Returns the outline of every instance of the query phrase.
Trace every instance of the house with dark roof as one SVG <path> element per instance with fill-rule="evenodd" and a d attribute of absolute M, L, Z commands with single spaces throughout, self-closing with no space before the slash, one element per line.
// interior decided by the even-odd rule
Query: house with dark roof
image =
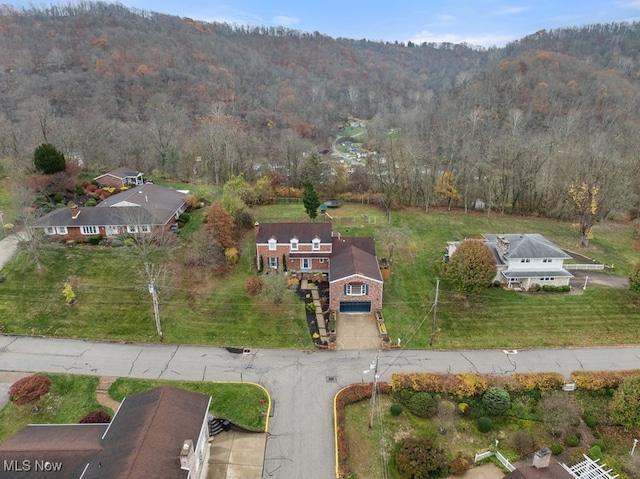
<path fill-rule="evenodd" d="M 94 207 L 85 207 L 63 208 L 55 210 L 38 219 L 34 223 L 34 227 L 43 229 L 46 235 L 63 237 L 69 239 L 81 239 L 98 234 L 104 237 L 113 237 L 123 233 L 149 233 L 156 228 L 168 229 L 186 209 L 185 193 L 153 184 L 148 183 L 114 194 Z"/>
<path fill-rule="evenodd" d="M 313 223 L 256 223 L 254 229 L 256 237 L 256 263 L 259 268 L 280 268 L 296 274 L 317 274 L 328 275 L 329 283 L 330 309 L 344 313 L 371 312 L 382 309 L 383 283 L 372 237 L 344 237 L 333 231 L 329 222 Z"/>
<path fill-rule="evenodd" d="M 64 479 L 117 479 L 134 478 L 199 479 L 204 468 L 209 437 L 208 428 L 208 413 L 211 397 L 169 386 L 165 386 L 124 398 L 110 424 L 29 425 L 4 441 L 0 445 L 0 466 L 6 477 Z"/>
<path fill-rule="evenodd" d="M 127 167 L 119 167 L 104 174 L 96 177 L 93 179 L 102 187 L 111 187 L 136 186 L 144 184 L 143 173 Z"/>
<path fill-rule="evenodd" d="M 509 288 L 520 288 L 527 291 L 534 285 L 546 285 L 561 286 L 568 285 L 573 275 L 564 268 L 564 260 L 572 257 L 540 234 L 484 234 L 485 243 L 492 253 L 496 261 L 497 271 L 496 279 Z M 448 242 L 447 257 L 451 257 L 459 245 L 460 241 Z"/>

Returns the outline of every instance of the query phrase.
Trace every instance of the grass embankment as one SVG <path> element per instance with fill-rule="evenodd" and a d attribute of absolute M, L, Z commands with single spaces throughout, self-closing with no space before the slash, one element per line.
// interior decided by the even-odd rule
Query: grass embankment
<path fill-rule="evenodd" d="M 29 424 L 75 424 L 87 413 L 94 410 L 103 410 L 113 417 L 114 411 L 99 404 L 96 398 L 96 391 L 99 381 L 99 377 L 61 374 L 46 374 L 52 381 L 52 389 L 37 403 L 40 409 L 34 415 L 32 405 L 17 406 L 10 402 L 0 410 L 0 442 Z M 228 419 L 235 423 L 252 430 L 265 431 L 269 401 L 266 391 L 259 386 L 252 384 L 146 380 L 139 379 L 121 378 L 116 380 L 109 390 L 109 395 L 119 403 L 127 396 L 165 385 L 173 386 L 212 396 L 209 412 L 215 416 Z"/>
<path fill-rule="evenodd" d="M 448 241 L 480 236 L 484 233 L 540 233 L 563 248 L 577 251 L 608 265 L 615 264 L 615 273 L 628 274 L 638 255 L 633 224 L 609 222 L 595 227 L 595 237 L 587 249 L 580 248 L 578 226 L 545 219 L 433 210 L 392 213 L 392 226 L 409 226 L 411 234 L 405 245 L 395 250 L 391 281 L 385 282 L 383 311 L 390 338 L 402 338 L 402 345 L 411 348 L 428 348 L 433 313 L 429 309 L 435 300 L 436 278 L 441 278 L 434 348 L 509 348 L 638 344 L 636 325 L 640 319 L 640 309 L 637 301 L 627 290 L 588 287 L 584 294 L 524 294 L 492 288 L 470 297 L 461 297 L 444 276 L 442 258 Z M 0 317 L 6 333 L 118 340 L 157 341 L 152 303 L 146 286 L 138 278 L 139 265 L 124 248 L 65 247 L 57 245 L 48 248 L 47 269 L 42 273 L 34 273 L 33 268 L 22 268 L 19 260 L 8 264 L 1 273 L 7 278 L 0 286 Z M 253 235 L 248 232 L 237 267 L 228 273 L 196 272 L 184 268 L 180 261 L 181 249 L 174 251 L 171 261 L 172 284 L 160 291 L 160 315 L 165 342 L 230 346 L 281 347 L 311 347 L 303 306 L 292 292 L 281 305 L 274 305 L 268 299 L 248 296 L 244 288 L 247 280 L 255 274 Z M 372 236 L 386 225 L 385 215 L 378 209 L 366 204 L 345 204 L 339 208 L 329 210 L 335 229 L 347 236 Z M 254 212 L 258 221 L 304 221 L 302 203 L 262 206 Z M 77 304 L 71 307 L 65 305 L 61 290 L 68 280 L 77 295 Z M 186 227 L 193 229 L 202 221 L 202 209 Z M 378 257 L 387 257 L 386 246 L 376 241 Z M 185 230 L 181 248 L 198 246 L 188 244 L 191 230 Z"/>
<path fill-rule="evenodd" d="M 168 385 L 211 396 L 212 400 L 209 412 L 217 417 L 228 419 L 235 423 L 247 428 L 258 431 L 265 431 L 269 403 L 269 399 L 264 389 L 254 384 L 203 382 L 148 380 L 125 378 L 118 378 L 109 389 L 109 396 L 117 401 L 121 401 L 124 397 L 158 387 Z"/>
<path fill-rule="evenodd" d="M 52 380 L 51 390 L 39 400 L 38 404 L 40 411 L 34 415 L 32 405 L 17 406 L 11 402 L 0 410 L 0 441 L 5 439 L 29 424 L 75 424 L 87 413 L 94 410 L 102 410 L 113 416 L 113 411 L 99 404 L 96 398 L 96 391 L 99 381 L 98 377 L 56 374 L 45 374 Z"/>

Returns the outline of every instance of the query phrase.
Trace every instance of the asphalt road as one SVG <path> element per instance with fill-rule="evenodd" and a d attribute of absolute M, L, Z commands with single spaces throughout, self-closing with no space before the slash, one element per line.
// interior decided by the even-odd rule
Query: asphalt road
<path fill-rule="evenodd" d="M 326 479 L 335 477 L 335 468 L 332 403 L 335 393 L 344 386 L 361 381 L 371 381 L 371 375 L 362 374 L 374 358 L 373 352 L 344 351 L 251 350 L 250 354 L 234 354 L 220 348 L 162 344 L 134 344 L 106 343 L 64 339 L 0 336 L 0 370 L 11 371 L 67 373 L 165 379 L 171 380 L 248 381 L 261 384 L 271 393 L 274 404 L 274 413 L 271 419 L 265 457 L 263 477 L 285 479 L 300 477 L 307 479 Z M 516 372 L 559 372 L 568 377 L 573 370 L 635 369 L 640 367 L 640 347 L 527 350 L 511 354 L 500 351 L 479 350 L 437 352 L 420 350 L 380 352 L 380 381 L 390 381 L 391 372 L 475 372 L 501 374 Z"/>

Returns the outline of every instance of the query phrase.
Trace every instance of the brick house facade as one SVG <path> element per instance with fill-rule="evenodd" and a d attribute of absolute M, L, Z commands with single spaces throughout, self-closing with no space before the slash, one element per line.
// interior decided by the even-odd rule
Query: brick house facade
<path fill-rule="evenodd" d="M 372 312 L 382 309 L 383 283 L 372 237 L 344 237 L 332 231 L 331 223 L 255 223 L 256 243 L 256 264 L 258 268 L 283 268 L 283 261 L 288 272 L 303 273 L 320 273 L 328 276 L 329 283 L 330 309 L 344 313 L 353 312 Z"/>

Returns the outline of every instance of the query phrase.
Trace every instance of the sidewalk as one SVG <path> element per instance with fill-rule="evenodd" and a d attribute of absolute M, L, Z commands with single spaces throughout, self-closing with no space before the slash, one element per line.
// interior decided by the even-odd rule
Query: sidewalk
<path fill-rule="evenodd" d="M 18 244 L 18 236 L 15 234 L 11 234 L 6 237 L 0 241 L 0 270 L 10 261 L 17 252 Z"/>

